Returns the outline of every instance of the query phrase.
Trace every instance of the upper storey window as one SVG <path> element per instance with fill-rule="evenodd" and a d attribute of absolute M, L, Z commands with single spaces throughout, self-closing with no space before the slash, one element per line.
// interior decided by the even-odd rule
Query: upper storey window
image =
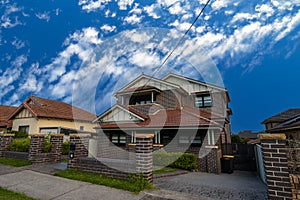
<path fill-rule="evenodd" d="M 195 98 L 195 107 L 201 108 L 206 107 L 211 107 L 212 105 L 212 99 L 210 95 L 211 94 L 207 94 L 203 95 L 203 94 L 201 95 L 197 95 Z"/>
<path fill-rule="evenodd" d="M 152 93 L 153 94 L 149 93 L 151 94 L 135 95 L 131 96 L 129 103 L 131 105 L 136 105 L 149 104 L 155 102 L 156 102 L 156 95 Z"/>

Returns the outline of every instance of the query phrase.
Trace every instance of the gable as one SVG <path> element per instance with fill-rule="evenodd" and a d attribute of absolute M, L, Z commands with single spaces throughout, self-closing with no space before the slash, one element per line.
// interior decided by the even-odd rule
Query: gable
<path fill-rule="evenodd" d="M 144 121 L 144 119 L 133 113 L 128 110 L 125 109 L 120 106 L 116 105 L 104 113 L 99 117 L 98 116 L 97 121 L 106 122 L 128 122 L 132 121 L 133 122 L 140 121 Z"/>
<path fill-rule="evenodd" d="M 224 88 L 203 82 L 195 80 L 181 76 L 173 74 L 170 74 L 163 78 L 164 81 L 171 83 L 175 83 L 179 85 L 190 94 L 193 93 L 206 91 L 215 92 L 226 91 L 226 89 Z"/>
<path fill-rule="evenodd" d="M 138 88 L 146 86 L 151 86 L 156 88 L 160 90 L 168 90 L 181 88 L 176 84 L 174 83 L 169 83 L 162 80 L 147 76 L 143 74 L 144 75 L 142 75 L 128 84 L 120 90 L 117 93 L 132 89 Z"/>
<path fill-rule="evenodd" d="M 16 119 L 25 118 L 30 118 L 34 117 L 30 111 L 28 109 L 24 108 L 15 116 Z"/>

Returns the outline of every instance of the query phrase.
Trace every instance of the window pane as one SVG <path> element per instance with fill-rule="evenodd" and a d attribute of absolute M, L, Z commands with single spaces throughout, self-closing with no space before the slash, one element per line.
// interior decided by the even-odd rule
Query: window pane
<path fill-rule="evenodd" d="M 195 106 L 198 107 L 203 107 L 203 98 L 201 97 L 195 97 Z"/>
<path fill-rule="evenodd" d="M 112 143 L 118 143 L 118 135 L 116 134 L 115 133 L 112 137 Z"/>
<path fill-rule="evenodd" d="M 184 144 L 188 144 L 189 142 L 189 137 L 187 136 L 180 136 L 179 139 L 179 143 Z"/>
<path fill-rule="evenodd" d="M 120 135 L 120 144 L 126 144 L 126 135 Z"/>
<path fill-rule="evenodd" d="M 196 136 L 193 141 L 193 144 L 201 144 L 201 137 L 200 136 Z"/>
<path fill-rule="evenodd" d="M 205 107 L 212 106 L 212 101 L 211 96 L 204 96 L 204 105 Z"/>

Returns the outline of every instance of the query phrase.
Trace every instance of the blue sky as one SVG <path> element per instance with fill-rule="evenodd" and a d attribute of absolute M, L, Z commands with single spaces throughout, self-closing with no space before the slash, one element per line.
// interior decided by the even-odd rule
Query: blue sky
<path fill-rule="evenodd" d="M 111 94 L 117 89 L 143 72 L 151 76 L 194 20 L 206 1 L 202 0 L 193 1 L 161 0 L 140 1 L 132 0 L 93 0 L 61 1 L 57 0 L 19 1 L 1 0 L 0 5 L 1 18 L 0 23 L 0 92 L 0 104 L 11 105 L 19 105 L 27 96 L 32 95 L 64 101 L 98 113 L 112 105 Z M 297 76 L 299 75 L 300 1 L 266 0 L 249 2 L 238 0 L 212 0 L 203 14 L 195 24 L 172 58 L 155 75 L 159 77 L 169 72 L 173 72 L 225 86 L 229 90 L 233 112 L 232 121 L 232 131 L 251 130 L 258 131 L 264 128 L 259 124 L 265 118 L 289 108 L 299 107 L 300 94 Z"/>

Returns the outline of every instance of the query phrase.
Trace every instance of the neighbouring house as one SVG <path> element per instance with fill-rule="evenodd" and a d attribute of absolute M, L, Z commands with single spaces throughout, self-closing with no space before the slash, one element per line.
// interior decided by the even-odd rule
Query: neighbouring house
<path fill-rule="evenodd" d="M 283 133 L 286 135 L 287 141 L 287 148 L 288 164 L 290 169 L 293 173 L 300 174 L 300 108 L 292 108 L 294 109 L 289 109 L 266 119 L 262 122 L 261 123 L 265 125 L 266 129 L 265 132 L 270 133 Z"/>
<path fill-rule="evenodd" d="M 12 121 L 7 119 L 9 118 L 8 117 L 18 108 L 13 106 L 8 106 L 0 105 L 0 132 L 6 132 L 6 131 L 11 129 L 12 127 Z"/>
<path fill-rule="evenodd" d="M 218 152 L 218 156 L 214 157 L 212 163 L 219 163 L 220 157 L 222 153 L 222 144 L 231 143 L 230 122 L 231 109 L 227 106 L 230 101 L 228 92 L 226 88 L 221 87 L 196 80 L 175 74 L 170 74 L 163 78 L 159 79 L 142 74 L 138 77 L 126 85 L 114 94 L 117 100 L 116 104 L 104 112 L 95 120 L 99 125 L 96 129 L 98 133 L 104 133 L 111 142 L 121 148 L 128 149 L 136 142 L 135 135 L 140 133 L 147 134 L 154 134 L 153 142 L 154 149 L 162 148 L 168 152 L 175 151 L 181 151 L 191 152 L 200 155 L 200 148 L 215 148 Z M 206 168 L 209 162 L 206 158 Z"/>
<path fill-rule="evenodd" d="M 239 137 L 243 139 L 248 139 L 250 140 L 259 138 L 258 137 L 258 133 L 255 133 L 250 130 L 246 130 L 244 131 L 240 131 L 238 134 Z"/>
<path fill-rule="evenodd" d="M 96 115 L 79 108 L 63 102 L 51 100 L 33 96 L 29 96 L 7 119 L 12 120 L 12 130 L 19 131 L 23 131 L 29 134 L 46 133 L 66 133 L 72 132 L 72 133 L 76 130 L 83 132 L 95 132 L 94 126 L 95 126 L 92 122 L 96 117 Z"/>

